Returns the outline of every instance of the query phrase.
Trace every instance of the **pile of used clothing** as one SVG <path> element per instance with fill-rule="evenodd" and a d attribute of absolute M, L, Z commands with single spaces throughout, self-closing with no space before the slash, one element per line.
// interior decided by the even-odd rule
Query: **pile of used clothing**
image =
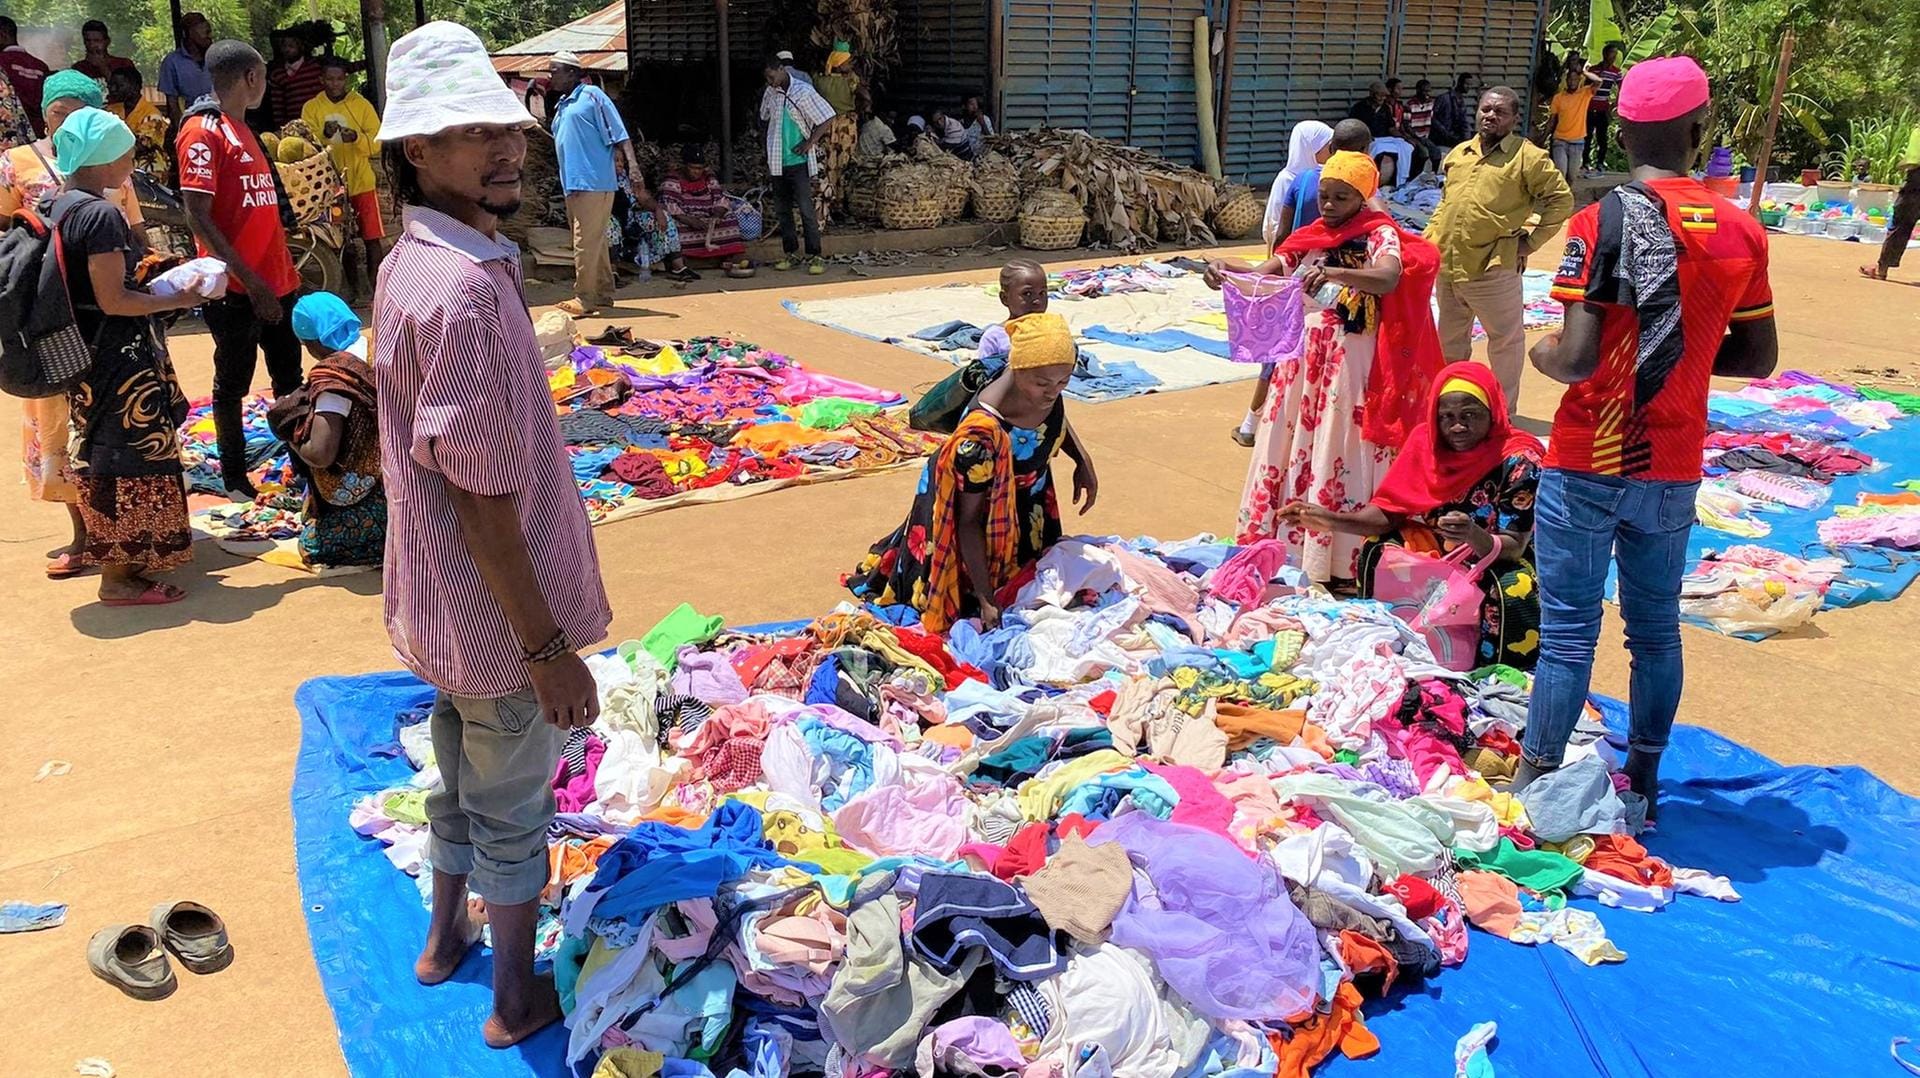
<path fill-rule="evenodd" d="M 1775 520 L 1790 514 L 1808 514 L 1828 506 L 1835 479 L 1880 471 L 1883 465 L 1854 442 L 1920 411 L 1920 397 L 1832 381 L 1800 371 L 1788 371 L 1735 391 L 1715 390 L 1709 396 L 1710 431 L 1703 452 L 1703 480 L 1697 496 L 1698 521 L 1703 526 L 1750 542 L 1708 551 L 1683 584 L 1682 611 L 1691 621 L 1735 635 L 1764 636 L 1803 624 L 1824 606 L 1837 583 L 1844 583 L 1859 570 L 1887 572 L 1902 558 L 1895 549 L 1920 549 L 1920 496 L 1910 493 L 1858 493 L 1856 504 L 1838 506 L 1817 523 L 1818 542 L 1805 549 L 1771 550 L 1751 543 L 1772 536 Z"/>
<path fill-rule="evenodd" d="M 729 338 L 706 337 L 683 341 L 629 340 L 606 346 L 582 345 L 549 372 L 549 382 L 577 482 L 590 518 L 597 523 L 659 507 L 675 495 L 721 487 L 749 487 L 773 480 L 816 479 L 882 469 L 926 456 L 938 448 L 941 440 L 908 427 L 902 394 L 814 371 L 784 355 Z M 262 493 L 257 513 L 202 514 L 201 523 L 223 539 L 275 539 L 297 531 L 302 496 L 284 445 L 265 427 L 267 397 L 255 394 L 245 405 L 250 471 Z M 207 494 L 222 492 L 209 401 L 197 402 L 182 432 L 190 488 Z"/>
<path fill-rule="evenodd" d="M 964 622 L 943 637 L 919 631 L 910 610 L 841 607 L 811 623 L 736 633 L 683 605 L 641 639 L 590 660 L 604 709 L 591 730 L 577 731 L 555 774 L 550 884 L 540 941 L 567 1010 L 567 1063 L 611 1073 L 665 1055 L 678 1075 L 807 1073 L 1162 1077 L 1229 1073 L 1298 1076 L 1336 1050 L 1358 1057 L 1376 1049 L 1360 1007 L 1466 961 L 1471 946 L 1556 945 L 1588 964 L 1624 961 L 1601 919 L 1660 909 L 1682 892 L 1736 901 L 1726 879 L 1665 864 L 1636 841 L 1646 807 L 1610 767 L 1618 750 L 1586 719 L 1562 768 L 1515 796 L 1506 791 L 1527 713 L 1529 677 L 1504 666 L 1459 675 L 1436 665 L 1423 640 L 1376 602 L 1333 600 L 1275 564 L 1271 542 L 1237 550 L 1204 536 L 1178 544 L 1074 537 L 1051 548 L 990 631 Z M 423 793 L 437 780 L 422 714 L 402 714 L 395 738 L 419 770 L 414 783 L 363 799 L 351 821 L 405 871 L 424 875 Z"/>
<path fill-rule="evenodd" d="M 902 395 L 811 370 L 781 354 L 730 338 L 702 337 L 684 341 L 631 341 L 619 346 L 581 345 L 549 377 L 561 428 L 590 517 L 598 523 L 640 503 L 711 488 L 879 469 L 920 458 L 939 448 L 939 439 L 911 429 L 896 408 L 906 402 Z"/>

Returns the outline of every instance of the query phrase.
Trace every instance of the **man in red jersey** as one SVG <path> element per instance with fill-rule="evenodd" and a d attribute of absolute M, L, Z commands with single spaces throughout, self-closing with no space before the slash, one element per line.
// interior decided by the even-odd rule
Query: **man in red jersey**
<path fill-rule="evenodd" d="M 1552 295 L 1566 305 L 1565 329 L 1538 342 L 1530 355 L 1537 370 L 1569 386 L 1556 416 L 1536 503 L 1536 556 L 1542 613 L 1540 655 L 1515 790 L 1559 765 L 1587 695 L 1609 563 L 1618 562 L 1619 600 L 1632 667 L 1627 777 L 1654 817 L 1659 761 L 1678 708 L 1683 678 L 1678 602 L 1700 478 L 1710 376 L 1766 377 L 1778 361 L 1764 232 L 1754 219 L 1688 176 L 1706 131 L 1708 77 L 1690 57 L 1671 57 L 1643 62 L 1625 75 L 1617 106 L 1621 141 L 1628 154 L 1633 180 L 1575 216 Z"/>

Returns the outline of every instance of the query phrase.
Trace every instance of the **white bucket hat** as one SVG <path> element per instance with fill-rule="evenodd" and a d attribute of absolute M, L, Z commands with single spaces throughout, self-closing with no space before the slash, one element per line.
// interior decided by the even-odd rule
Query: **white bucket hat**
<path fill-rule="evenodd" d="M 516 126 L 535 123 L 523 104 L 494 69 L 484 45 L 470 29 L 452 22 L 436 21 L 422 26 L 400 38 L 390 49 L 386 75 L 386 108 L 378 138 L 382 141 L 437 134 L 454 127 L 476 124 Z"/>
<path fill-rule="evenodd" d="M 549 61 L 549 67 L 566 67 L 576 69 L 583 69 L 582 61 L 577 54 L 571 51 L 562 50 L 553 54 Z"/>

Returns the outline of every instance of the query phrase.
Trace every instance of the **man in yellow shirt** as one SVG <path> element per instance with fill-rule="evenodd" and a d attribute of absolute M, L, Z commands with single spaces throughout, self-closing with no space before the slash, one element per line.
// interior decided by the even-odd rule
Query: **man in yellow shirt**
<path fill-rule="evenodd" d="M 301 119 L 327 147 L 332 160 L 342 175 L 358 224 L 358 233 L 365 247 L 367 290 L 370 296 L 384 250 L 384 231 L 372 160 L 381 151 L 377 137 L 381 120 L 369 100 L 348 87 L 348 64 L 344 59 L 328 56 L 320 59 L 322 91 L 303 106 Z"/>
<path fill-rule="evenodd" d="M 1504 389 L 1510 410 L 1516 408 L 1525 358 L 1523 274 L 1528 254 L 1542 248 L 1572 214 L 1573 198 L 1570 188 L 1545 151 L 1518 134 L 1519 98 L 1510 87 L 1495 87 L 1484 92 L 1476 109 L 1477 135 L 1453 147 L 1443 163 L 1444 193 L 1425 234 L 1441 251 L 1441 265 L 1435 292 L 1443 354 L 1450 363 L 1471 357 L 1471 329 L 1476 316 L 1488 334 L 1488 361 Z"/>
<path fill-rule="evenodd" d="M 1588 131 L 1588 118 L 1599 77 L 1590 73 L 1583 57 L 1575 53 L 1567 56 L 1561 88 L 1551 100 L 1549 121 L 1552 125 L 1551 158 L 1570 184 L 1582 164 Z"/>
<path fill-rule="evenodd" d="M 165 147 L 169 144 L 169 123 L 166 117 L 143 96 L 143 78 L 138 68 L 113 68 L 109 73 L 106 110 L 123 120 L 136 137 L 136 164 L 158 179 L 164 180 L 168 172 Z"/>

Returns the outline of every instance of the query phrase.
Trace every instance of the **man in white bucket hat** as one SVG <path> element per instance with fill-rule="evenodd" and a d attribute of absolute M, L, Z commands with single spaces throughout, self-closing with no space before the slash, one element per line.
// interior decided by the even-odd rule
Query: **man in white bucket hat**
<path fill-rule="evenodd" d="M 390 500 L 384 616 L 397 654 L 411 670 L 438 690 L 429 728 L 442 782 L 427 797 L 433 913 L 415 975 L 426 985 L 450 979 L 479 932 L 468 911 L 468 887 L 484 901 L 493 932 L 494 1007 L 482 1034 L 494 1048 L 515 1044 L 561 1017 L 553 985 L 533 973 L 535 927 L 549 867 L 545 833 L 555 811 L 550 782 L 569 730 L 590 725 L 598 711 L 596 684 L 576 651 L 601 642 L 611 619 L 590 530 L 557 426 L 542 359 L 524 297 L 518 246 L 497 234 L 498 223 L 519 208 L 529 113 L 493 70 L 482 42 L 466 27 L 433 21 L 394 43 L 387 67 L 387 108 L 380 132 L 405 225 L 382 266 L 374 307 L 374 363 L 385 478 Z"/>

